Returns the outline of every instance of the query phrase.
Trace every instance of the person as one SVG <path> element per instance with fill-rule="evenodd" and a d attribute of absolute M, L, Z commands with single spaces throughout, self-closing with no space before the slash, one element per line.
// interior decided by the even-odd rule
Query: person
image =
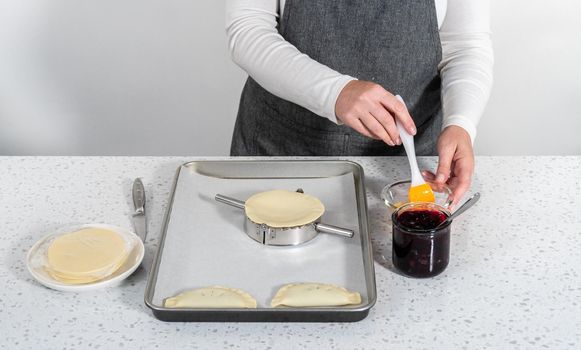
<path fill-rule="evenodd" d="M 388 156 L 405 154 L 396 126 L 396 119 L 414 137 L 417 155 L 439 155 L 436 173 L 426 170 L 422 173 L 427 180 L 448 184 L 452 189 L 452 198 L 455 205 L 469 188 L 474 170 L 473 144 L 477 125 L 486 104 L 491 89 L 493 59 L 490 28 L 489 0 L 443 0 L 427 1 L 369 0 L 363 1 L 341 0 L 228 0 L 226 4 L 226 30 L 232 60 L 250 75 L 243 89 L 231 143 L 231 156 Z M 405 105 L 394 96 L 402 95 Z"/>

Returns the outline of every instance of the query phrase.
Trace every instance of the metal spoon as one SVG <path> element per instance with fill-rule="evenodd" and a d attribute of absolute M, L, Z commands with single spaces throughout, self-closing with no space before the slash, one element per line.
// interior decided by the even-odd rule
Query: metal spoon
<path fill-rule="evenodd" d="M 471 197 L 467 200 L 452 214 L 445 220 L 436 227 L 435 229 L 437 229 L 445 225 L 446 225 L 461 214 L 474 205 L 480 198 L 480 193 L 478 192 Z"/>

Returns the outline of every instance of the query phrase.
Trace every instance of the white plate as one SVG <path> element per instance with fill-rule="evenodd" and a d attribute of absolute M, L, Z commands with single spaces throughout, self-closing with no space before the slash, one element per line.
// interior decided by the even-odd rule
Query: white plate
<path fill-rule="evenodd" d="M 28 252 L 26 258 L 27 267 L 32 276 L 40 283 L 49 288 L 61 291 L 72 291 L 76 292 L 85 291 L 89 291 L 117 285 L 131 274 L 138 268 L 142 261 L 144 256 L 144 247 L 143 243 L 135 233 L 120 227 L 106 224 L 86 224 L 63 228 L 44 237 L 34 244 Z M 57 236 L 89 227 L 107 229 L 115 232 L 123 236 L 130 248 L 130 252 L 128 257 L 123 265 L 111 275 L 101 280 L 90 283 L 74 285 L 63 283 L 52 278 L 45 270 L 43 266 L 46 259 L 47 249 L 50 242 Z"/>

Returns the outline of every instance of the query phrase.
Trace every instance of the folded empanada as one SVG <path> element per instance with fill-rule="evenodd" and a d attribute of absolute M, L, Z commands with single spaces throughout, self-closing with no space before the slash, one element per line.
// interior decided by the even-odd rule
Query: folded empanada
<path fill-rule="evenodd" d="M 242 290 L 238 289 L 230 288 L 219 286 L 208 287 L 190 290 L 179 294 L 173 297 L 166 298 L 163 305 L 168 308 L 257 308 L 257 301 L 249 294 Z"/>
<path fill-rule="evenodd" d="M 284 286 L 279 289 L 271 303 L 272 307 L 284 306 L 295 307 L 310 307 L 333 306 L 340 306 L 361 303 L 361 295 L 357 292 L 351 292 L 344 288 L 336 285 L 315 283 L 298 283 L 294 284 L 289 284 Z"/>

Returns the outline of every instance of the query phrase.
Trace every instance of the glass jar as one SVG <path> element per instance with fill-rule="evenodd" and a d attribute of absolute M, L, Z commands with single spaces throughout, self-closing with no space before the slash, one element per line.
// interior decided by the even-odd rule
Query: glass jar
<path fill-rule="evenodd" d="M 392 213 L 392 230 L 393 236 L 392 257 L 393 263 L 396 269 L 407 276 L 420 278 L 433 277 L 443 272 L 449 263 L 450 251 L 450 244 L 451 222 L 436 229 L 436 227 L 450 216 L 448 209 L 433 203 L 422 203 L 410 203 L 400 207 Z"/>

